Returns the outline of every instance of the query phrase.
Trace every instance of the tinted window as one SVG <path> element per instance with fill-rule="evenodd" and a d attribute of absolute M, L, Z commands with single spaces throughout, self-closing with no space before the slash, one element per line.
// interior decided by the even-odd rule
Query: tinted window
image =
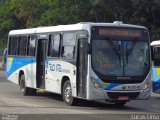
<path fill-rule="evenodd" d="M 71 58 L 73 58 L 75 53 L 75 48 L 76 38 L 76 34 L 74 33 L 65 33 L 63 36 L 62 50 L 61 55 L 62 53 L 62 57 Z"/>
<path fill-rule="evenodd" d="M 155 47 L 154 50 L 154 59 L 160 59 L 160 47 Z"/>
<path fill-rule="evenodd" d="M 152 52 L 154 64 L 156 66 L 160 66 L 160 47 L 154 47 L 153 51 L 154 49 L 154 52 Z"/>
<path fill-rule="evenodd" d="M 36 36 L 30 36 L 29 38 L 29 42 L 28 46 L 29 44 L 28 49 L 28 56 L 35 56 L 36 44 Z"/>
<path fill-rule="evenodd" d="M 48 45 L 50 46 L 48 52 L 49 50 L 49 56 L 52 57 L 59 57 L 59 53 L 60 43 L 60 35 L 58 34 L 56 35 L 51 36 L 50 44 Z"/>
<path fill-rule="evenodd" d="M 16 55 L 17 48 L 18 42 L 18 37 L 11 37 L 9 41 L 9 53 L 7 54 L 12 55 Z"/>
<path fill-rule="evenodd" d="M 21 38 L 20 36 L 19 45 L 19 46 L 18 50 L 19 48 L 18 52 L 19 51 L 18 55 L 25 55 L 26 53 L 27 40 L 27 36 L 22 36 Z"/>

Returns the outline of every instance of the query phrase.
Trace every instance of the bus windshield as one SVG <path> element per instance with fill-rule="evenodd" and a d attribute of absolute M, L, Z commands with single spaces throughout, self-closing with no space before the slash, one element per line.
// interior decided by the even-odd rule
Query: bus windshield
<path fill-rule="evenodd" d="M 109 27 L 111 28 L 105 27 L 92 27 L 92 36 L 91 40 L 92 50 L 91 54 L 92 56 L 92 67 L 95 72 L 100 74 L 100 75 L 112 77 L 116 78 L 121 77 L 145 77 L 148 73 L 150 69 L 150 59 L 149 44 L 148 33 L 146 29 L 125 28 L 119 28 L 113 27 L 115 28 Z"/>
<path fill-rule="evenodd" d="M 120 41 L 108 40 L 93 40 L 92 43 L 92 65 L 94 70 L 104 75 L 111 76 L 143 76 L 147 74 L 149 70 L 150 66 L 149 55 L 149 49 L 148 42 L 146 41 L 124 41 L 118 40 Z"/>

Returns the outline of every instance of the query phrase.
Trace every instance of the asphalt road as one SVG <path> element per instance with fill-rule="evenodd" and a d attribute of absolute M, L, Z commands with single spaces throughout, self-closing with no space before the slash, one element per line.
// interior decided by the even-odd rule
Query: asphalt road
<path fill-rule="evenodd" d="M 124 106 L 122 107 L 116 107 L 116 106 L 105 103 L 92 102 L 86 101 L 82 101 L 76 106 L 68 106 L 61 100 L 61 96 L 56 94 L 50 93 L 39 93 L 35 96 L 23 96 L 19 90 L 19 86 L 13 83 L 6 80 L 4 72 L 0 68 L 0 114 L 6 115 L 7 114 L 17 114 L 24 119 L 26 118 L 27 120 L 32 116 L 33 116 L 38 119 L 47 119 L 51 118 L 60 119 L 68 120 L 66 119 L 72 120 L 72 119 L 76 120 L 83 119 L 91 120 L 96 119 L 101 119 L 105 120 L 106 118 L 109 120 L 116 120 L 114 119 L 123 120 L 129 120 L 133 119 L 133 115 L 142 114 L 159 114 L 159 120 L 160 120 L 160 95 L 158 94 L 152 94 L 150 99 L 148 100 L 139 100 L 131 101 Z M 23 114 L 23 116 L 20 115 Z M 31 114 L 33 115 L 28 115 Z"/>

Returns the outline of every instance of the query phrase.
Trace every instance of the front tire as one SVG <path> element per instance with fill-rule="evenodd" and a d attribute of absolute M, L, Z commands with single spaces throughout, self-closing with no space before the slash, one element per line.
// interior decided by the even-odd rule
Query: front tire
<path fill-rule="evenodd" d="M 69 80 L 68 80 L 64 83 L 63 88 L 63 95 L 62 93 L 63 97 L 63 101 L 68 105 L 71 106 L 75 105 L 77 101 L 76 98 L 75 99 L 72 95 L 72 90 L 71 85 Z"/>
<path fill-rule="evenodd" d="M 23 75 L 21 75 L 20 80 L 20 90 L 24 96 L 32 95 L 36 94 L 36 89 L 26 87 L 25 78 L 25 76 Z"/>

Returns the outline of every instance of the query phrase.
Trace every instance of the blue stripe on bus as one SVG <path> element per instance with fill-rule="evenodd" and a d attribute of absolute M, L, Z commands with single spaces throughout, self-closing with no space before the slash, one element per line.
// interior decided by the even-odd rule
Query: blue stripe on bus
<path fill-rule="evenodd" d="M 104 86 L 105 91 L 106 90 L 110 90 L 114 88 L 115 87 L 117 87 L 122 85 L 124 84 L 111 83 L 106 83 L 106 86 Z M 100 79 L 96 79 L 99 84 L 103 84 L 103 81 Z"/>
<path fill-rule="evenodd" d="M 153 80 L 152 84 L 153 92 L 158 93 L 160 93 L 160 75 L 159 71 L 160 73 L 159 68 L 156 68 L 152 67 L 152 74 Z"/>
<path fill-rule="evenodd" d="M 157 68 L 152 68 L 152 73 L 153 81 L 157 81 L 160 80 L 160 76 L 157 74 L 158 72 Z"/>
<path fill-rule="evenodd" d="M 153 92 L 155 92 L 159 90 L 160 92 L 160 79 L 157 81 L 153 81 Z"/>
<path fill-rule="evenodd" d="M 115 87 L 121 86 L 122 84 L 111 83 L 104 88 L 106 90 L 110 90 L 114 88 Z"/>
<path fill-rule="evenodd" d="M 32 63 L 36 62 L 36 58 L 7 58 L 7 77 L 8 77 L 12 74 L 17 70 L 22 67 Z M 13 60 L 10 60 L 11 59 Z"/>

